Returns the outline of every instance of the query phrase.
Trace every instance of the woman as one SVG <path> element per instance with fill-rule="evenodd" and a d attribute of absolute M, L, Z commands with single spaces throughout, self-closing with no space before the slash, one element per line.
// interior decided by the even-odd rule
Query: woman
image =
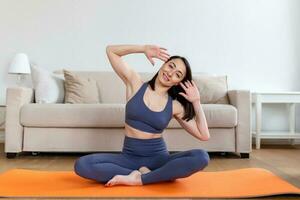
<path fill-rule="evenodd" d="M 76 174 L 82 177 L 103 183 L 107 186 L 120 185 L 142 185 L 165 181 L 173 181 L 179 178 L 187 177 L 196 172 L 201 170 L 207 166 L 210 159 L 208 153 L 201 149 L 195 149 L 169 154 L 164 140 L 162 134 L 173 116 L 185 130 L 196 138 L 202 141 L 207 141 L 210 137 L 205 116 L 200 103 L 200 97 L 199 92 L 192 78 L 191 70 L 188 62 L 184 57 L 176 56 L 170 57 L 166 49 L 155 45 L 109 45 L 106 49 L 107 56 L 114 70 L 122 80 L 126 86 L 126 92 L 125 137 L 122 152 L 118 154 L 112 153 L 96 153 L 83 156 L 76 160 L 74 167 Z M 139 74 L 132 69 L 123 61 L 121 57 L 132 53 L 144 53 L 151 63 L 154 65 L 153 57 L 165 61 L 157 73 L 150 81 L 143 82 Z"/>

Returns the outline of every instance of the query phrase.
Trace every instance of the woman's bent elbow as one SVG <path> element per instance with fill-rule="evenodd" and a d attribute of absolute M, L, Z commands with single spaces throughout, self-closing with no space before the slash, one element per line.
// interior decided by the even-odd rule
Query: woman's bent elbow
<path fill-rule="evenodd" d="M 112 46 L 108 45 L 106 47 L 106 52 L 108 53 L 110 51 L 111 47 Z"/>
<path fill-rule="evenodd" d="M 201 136 L 199 139 L 202 141 L 208 141 L 210 138 L 210 136 Z"/>

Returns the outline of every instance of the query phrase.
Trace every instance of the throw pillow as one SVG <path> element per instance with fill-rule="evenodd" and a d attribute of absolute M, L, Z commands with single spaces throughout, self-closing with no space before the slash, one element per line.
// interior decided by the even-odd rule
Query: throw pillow
<path fill-rule="evenodd" d="M 34 66 L 36 65 L 32 65 L 30 66 L 31 70 L 31 77 L 33 85 L 35 96 L 35 102 L 38 103 L 63 103 L 64 101 L 64 81 L 63 77 L 58 77 L 60 76 L 55 75 L 48 71 L 40 67 Z"/>
<path fill-rule="evenodd" d="M 63 69 L 63 71 L 65 79 L 65 85 L 64 83 L 65 89 L 65 103 L 100 103 L 99 98 L 97 83 L 94 79 L 86 77 L 82 77 L 77 74 L 72 72 L 65 69 Z"/>
<path fill-rule="evenodd" d="M 204 75 L 201 75 L 197 76 L 193 79 L 195 82 L 199 90 L 200 96 L 200 102 L 206 104 L 229 104 L 229 101 L 227 93 L 228 89 L 227 80 L 227 76 L 222 76 Z"/>

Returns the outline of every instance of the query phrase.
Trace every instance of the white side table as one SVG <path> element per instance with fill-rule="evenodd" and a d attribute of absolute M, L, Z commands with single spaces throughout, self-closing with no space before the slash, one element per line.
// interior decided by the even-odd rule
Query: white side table
<path fill-rule="evenodd" d="M 6 105 L 0 105 L 0 143 L 4 143 L 4 139 L 5 123 L 5 113 Z"/>
<path fill-rule="evenodd" d="M 300 92 L 265 92 L 261 93 L 260 92 L 256 93 L 252 93 L 252 104 L 253 102 L 255 106 L 256 124 L 256 131 L 253 131 L 252 134 L 255 137 L 256 141 L 256 149 L 260 149 L 260 139 L 268 138 L 271 139 L 291 139 L 293 145 L 294 143 L 294 139 L 300 139 L 300 133 L 296 133 L 295 130 L 295 125 L 296 121 L 295 117 L 295 105 L 296 103 L 300 103 Z M 266 104 L 267 103 L 286 103 L 289 110 L 289 131 L 261 131 L 262 111 L 262 104 Z"/>

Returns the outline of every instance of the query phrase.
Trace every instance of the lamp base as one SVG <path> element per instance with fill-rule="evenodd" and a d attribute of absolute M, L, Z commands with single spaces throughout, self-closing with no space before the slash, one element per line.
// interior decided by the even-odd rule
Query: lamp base
<path fill-rule="evenodd" d="M 18 74 L 17 78 L 18 76 L 17 80 L 17 84 L 18 86 L 22 86 L 24 81 L 26 78 L 24 75 L 25 74 Z"/>

